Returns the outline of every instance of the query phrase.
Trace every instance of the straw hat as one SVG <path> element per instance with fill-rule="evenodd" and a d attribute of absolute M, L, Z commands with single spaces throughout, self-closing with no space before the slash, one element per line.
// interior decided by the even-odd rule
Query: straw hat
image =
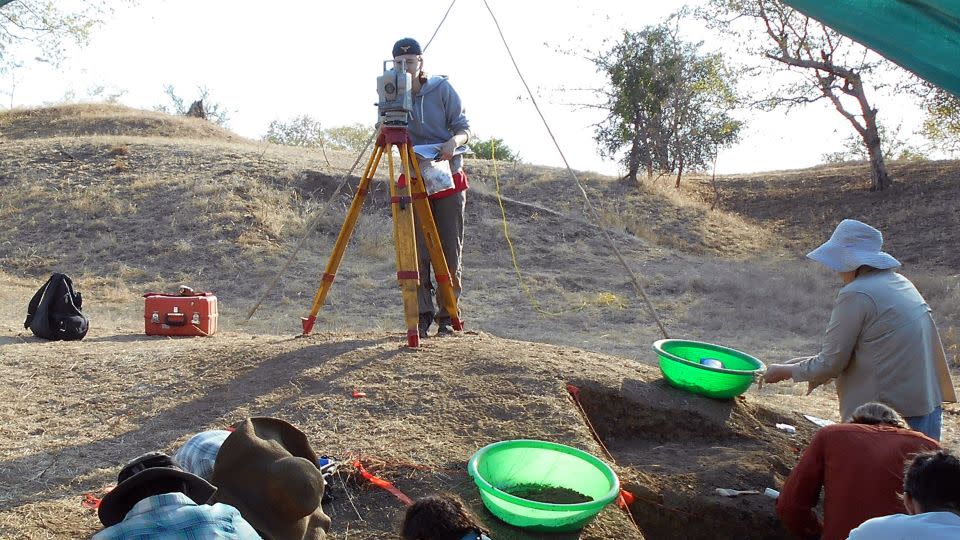
<path fill-rule="evenodd" d="M 901 263 L 890 255 L 882 251 L 883 238 L 880 231 L 862 222 L 851 219 L 845 219 L 836 228 L 829 240 L 814 250 L 807 254 L 808 258 L 818 262 L 837 272 L 846 272 L 853 271 L 864 265 L 879 269 L 890 269 L 900 267 Z"/>
<path fill-rule="evenodd" d="M 325 485 L 317 463 L 317 457 L 303 432 L 285 421 L 275 418 L 262 417 L 247 419 L 237 424 L 233 433 L 225 439 L 218 452 L 211 481 L 218 489 L 215 500 L 236 507 L 244 518 L 267 540 L 324 540 L 331 523 L 320 507 Z"/>

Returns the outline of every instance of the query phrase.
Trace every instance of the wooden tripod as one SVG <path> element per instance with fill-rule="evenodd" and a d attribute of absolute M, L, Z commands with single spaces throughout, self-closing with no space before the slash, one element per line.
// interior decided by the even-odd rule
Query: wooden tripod
<path fill-rule="evenodd" d="M 438 287 L 438 301 L 443 303 L 451 317 L 452 328 L 459 331 L 463 329 L 457 308 L 454 289 L 459 290 L 460 284 L 455 276 L 451 276 L 446 262 L 418 163 L 406 127 L 396 126 L 383 126 L 377 140 L 339 234 L 317 291 L 308 317 L 302 318 L 303 334 L 310 334 L 331 285 L 359 216 L 371 180 L 375 174 L 382 157 L 386 153 L 389 169 L 389 180 L 396 249 L 397 276 L 404 304 L 404 315 L 407 331 L 408 347 L 419 347 L 418 323 L 419 319 L 418 288 L 420 283 L 415 228 L 418 223 L 432 263 Z M 395 176 L 393 147 L 398 148 L 403 176 Z"/>

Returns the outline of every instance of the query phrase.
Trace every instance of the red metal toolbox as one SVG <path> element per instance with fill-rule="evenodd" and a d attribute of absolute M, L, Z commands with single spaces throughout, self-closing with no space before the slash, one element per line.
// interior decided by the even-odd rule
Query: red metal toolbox
<path fill-rule="evenodd" d="M 144 317 L 145 331 L 147 335 L 179 336 L 209 336 L 216 333 L 218 321 L 217 298 L 212 292 L 194 292 L 190 287 L 181 287 L 177 294 L 154 293 L 144 293 L 145 302 Z"/>

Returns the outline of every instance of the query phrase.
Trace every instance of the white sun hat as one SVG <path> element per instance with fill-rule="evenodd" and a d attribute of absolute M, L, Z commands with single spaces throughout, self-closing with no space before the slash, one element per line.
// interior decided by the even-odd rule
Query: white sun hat
<path fill-rule="evenodd" d="M 901 263 L 892 256 L 882 251 L 883 238 L 880 231 L 869 225 L 853 219 L 845 219 L 838 225 L 828 241 L 809 253 L 807 257 L 822 264 L 835 271 L 840 272 L 854 271 L 861 266 L 867 265 L 879 269 L 890 269 L 900 267 Z"/>

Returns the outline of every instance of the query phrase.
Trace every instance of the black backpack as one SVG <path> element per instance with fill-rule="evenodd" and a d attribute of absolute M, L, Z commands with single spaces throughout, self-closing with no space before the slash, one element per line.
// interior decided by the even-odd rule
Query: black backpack
<path fill-rule="evenodd" d="M 86 335 L 90 324 L 81 311 L 82 303 L 82 296 L 80 292 L 75 292 L 70 277 L 61 273 L 53 273 L 44 285 L 40 287 L 29 303 L 27 316 L 23 328 L 29 328 L 38 337 L 51 340 L 80 340 Z"/>

